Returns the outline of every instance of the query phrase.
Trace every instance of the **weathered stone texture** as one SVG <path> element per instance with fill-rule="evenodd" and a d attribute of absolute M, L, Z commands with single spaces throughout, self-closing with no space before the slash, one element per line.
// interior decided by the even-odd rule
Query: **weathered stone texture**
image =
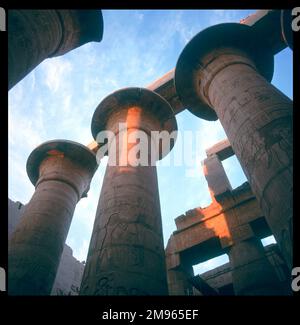
<path fill-rule="evenodd" d="M 176 128 L 176 122 L 171 107 L 162 97 L 146 89 L 130 88 L 118 91 L 105 99 L 98 107 L 94 115 L 92 123 L 92 132 L 95 138 L 101 129 L 108 129 L 119 135 L 116 139 L 117 148 L 122 144 L 127 143 L 127 147 L 122 147 L 121 154 L 117 153 L 116 158 L 117 166 L 110 165 L 114 157 L 113 153 L 109 153 L 109 160 L 102 187 L 97 210 L 96 217 L 80 294 L 85 295 L 167 295 L 167 287 L 161 216 L 156 170 L 156 166 L 133 166 L 138 158 L 129 151 L 135 144 L 129 143 L 126 133 L 118 133 L 119 122 L 127 122 L 127 134 L 143 129 L 147 134 L 148 140 L 152 130 L 160 131 L 166 127 Z M 121 161 L 125 162 L 124 166 L 119 166 Z M 151 151 L 149 151 L 149 160 L 151 160 Z"/>
<path fill-rule="evenodd" d="M 85 147 L 74 142 L 58 140 L 44 143 L 33 151 L 27 162 L 27 170 L 30 178 L 36 189 L 30 201 L 26 206 L 22 217 L 11 237 L 9 243 L 9 268 L 8 281 L 9 285 L 8 292 L 12 295 L 49 295 L 53 285 L 66 238 L 70 225 L 75 207 L 80 198 L 87 193 L 90 181 L 97 167 L 95 155 Z"/>
<path fill-rule="evenodd" d="M 176 70 L 177 90 L 183 101 L 191 101 L 197 105 L 197 115 L 209 119 L 215 114 L 220 120 L 236 155 L 239 160 L 254 193 L 289 266 L 292 267 L 292 224 L 293 156 L 292 131 L 293 105 L 291 100 L 269 83 L 273 72 L 273 58 L 270 52 L 260 43 L 254 43 L 254 37 L 253 30 L 249 27 L 238 24 L 221 24 L 208 28 L 200 33 L 186 46 L 179 59 Z M 221 45 L 219 39 L 225 39 Z"/>
<path fill-rule="evenodd" d="M 84 263 L 80 262 L 73 256 L 73 252 L 71 248 L 66 244 L 64 244 L 64 248 L 57 271 L 55 280 L 51 291 L 51 295 L 78 295 L 82 276 L 84 269 Z M 8 214 L 8 238 L 10 238 L 13 232 L 22 218 L 25 207 L 26 206 L 19 202 L 15 202 L 9 199 Z"/>
<path fill-rule="evenodd" d="M 204 175 L 209 185 L 209 189 L 211 193 L 212 196 L 216 196 L 232 189 L 230 183 L 228 179 L 221 161 L 220 160 L 216 154 L 214 154 L 205 159 L 202 163 L 204 172 Z"/>
<path fill-rule="evenodd" d="M 97 10 L 21 10 L 8 10 L 8 66 L 9 90 L 46 58 L 54 56 L 62 55 L 90 41 L 101 41 L 103 32 L 103 20 L 101 11 Z"/>

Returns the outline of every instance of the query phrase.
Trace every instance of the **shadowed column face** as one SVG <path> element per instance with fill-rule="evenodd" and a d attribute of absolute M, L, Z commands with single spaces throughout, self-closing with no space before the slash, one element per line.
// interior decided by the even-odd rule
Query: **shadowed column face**
<path fill-rule="evenodd" d="M 30 179 L 36 187 L 35 191 L 30 201 L 27 205 L 22 218 L 9 242 L 9 254 L 8 291 L 10 295 L 50 295 L 65 241 L 71 222 L 75 206 L 82 196 L 86 195 L 89 188 L 89 184 L 97 166 L 95 155 L 83 146 L 72 142 L 54 141 L 39 146 L 30 156 L 27 163 L 27 168 Z"/>
<path fill-rule="evenodd" d="M 92 130 L 101 131 L 96 122 L 97 118 L 107 120 L 104 127 L 116 134 L 116 141 L 117 153 L 109 152 L 109 159 L 100 196 L 85 270 L 80 291 L 80 295 L 167 295 L 167 286 L 161 217 L 157 178 L 156 166 L 146 165 L 141 166 L 138 162 L 142 155 L 135 152 L 134 147 L 140 142 L 130 139 L 135 132 L 143 130 L 148 143 L 141 147 L 141 151 L 151 143 L 150 132 L 155 130 L 159 131 L 163 129 L 165 121 L 158 118 L 152 111 L 155 107 L 161 109 L 164 118 L 168 115 L 176 129 L 176 122 L 169 104 L 158 95 L 150 91 L 137 88 L 129 88 L 112 94 L 99 105 L 93 117 Z M 118 131 L 119 123 L 126 123 L 125 132 Z M 148 163 L 151 159 L 151 150 L 146 152 Z M 107 107 L 111 113 L 107 115 Z"/>
<path fill-rule="evenodd" d="M 207 95 L 219 118 L 248 179 L 252 189 L 255 194 L 286 259 L 291 266 L 292 258 L 292 176 L 293 172 L 292 167 L 292 102 L 264 79 L 252 66 L 247 64 L 241 55 L 220 55 L 213 64 L 220 67 L 225 61 L 228 65 L 221 70 L 211 79 Z"/>
<path fill-rule="evenodd" d="M 169 295 L 178 295 L 182 296 L 187 295 L 191 295 L 193 291 L 193 288 L 188 278 L 193 276 L 194 275 L 192 266 L 187 267 L 189 266 L 179 265 L 181 266 L 176 269 L 168 269 L 167 271 L 168 285 Z"/>
<path fill-rule="evenodd" d="M 278 243 L 288 265 L 292 267 L 292 156 L 292 120 L 293 108 L 292 101 L 269 83 L 265 78 L 271 79 L 271 67 L 272 57 L 268 57 L 267 52 L 260 43 L 257 50 L 253 49 L 253 36 L 249 28 L 235 24 L 221 24 L 202 32 L 206 40 L 210 40 L 210 49 L 206 52 L 202 49 L 202 53 L 197 56 L 197 67 L 190 68 L 190 73 L 194 83 L 193 94 L 194 101 L 198 98 L 198 116 L 202 116 L 202 106 L 211 113 L 213 108 L 223 127 L 238 159 L 259 202 L 268 223 Z M 184 59 L 182 56 L 178 74 L 178 90 L 184 97 L 187 93 L 182 85 L 183 79 L 182 68 Z M 203 40 L 200 32 L 194 48 L 199 47 Z M 223 45 L 216 41 L 218 37 L 225 40 Z"/>
<path fill-rule="evenodd" d="M 231 246 L 228 253 L 232 270 L 232 278 L 235 295 L 282 295 L 283 293 L 282 289 L 280 288 L 279 281 L 270 263 L 265 254 L 264 248 L 258 238 L 254 237 L 238 242 Z"/>
<path fill-rule="evenodd" d="M 8 10 L 8 61 L 9 89 L 11 88 L 28 74 L 32 70 L 45 59 L 52 56 L 56 56 L 64 54 L 77 47 L 91 41 L 99 41 L 102 39 L 103 27 L 103 23 L 101 11 L 93 10 Z"/>

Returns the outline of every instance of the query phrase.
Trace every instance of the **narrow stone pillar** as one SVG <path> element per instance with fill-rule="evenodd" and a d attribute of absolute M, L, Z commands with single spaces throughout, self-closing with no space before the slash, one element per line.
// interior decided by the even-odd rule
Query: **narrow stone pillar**
<path fill-rule="evenodd" d="M 155 158 L 149 149 L 145 160 L 154 160 L 154 165 L 140 165 L 137 153 L 132 150 L 138 144 L 135 135 L 142 130 L 149 146 L 151 144 L 150 131 L 170 131 L 177 130 L 177 124 L 171 107 L 161 96 L 147 89 L 135 88 L 126 88 L 113 93 L 102 101 L 95 111 L 92 121 L 92 133 L 95 140 L 99 131 L 108 130 L 114 133 L 116 141 L 117 153 L 109 151 L 109 158 L 100 196 L 86 265 L 80 291 L 80 295 L 167 295 L 167 285 L 161 214 L 155 160 L 163 157 L 173 146 L 163 152 L 159 157 L 155 146 Z M 144 154 L 147 146 L 145 142 L 140 148 L 140 159 Z"/>
<path fill-rule="evenodd" d="M 202 165 L 204 173 L 204 175 L 208 184 L 209 190 L 212 198 L 213 198 L 229 190 L 232 190 L 230 183 L 226 174 L 223 166 L 222 163 L 216 154 L 214 154 L 203 160 Z"/>
<path fill-rule="evenodd" d="M 168 289 L 169 295 L 189 295 L 193 292 L 193 287 L 189 281 L 188 276 L 192 277 L 194 275 L 192 265 L 187 265 L 181 261 L 180 255 L 177 251 L 176 247 L 176 243 L 174 239 L 174 235 L 172 234 L 169 239 L 167 245 L 165 252 L 166 260 L 167 275 Z"/>
<path fill-rule="evenodd" d="M 189 281 L 188 278 L 193 276 L 193 270 L 191 266 L 188 270 L 188 268 L 186 268 L 181 265 L 178 268 L 174 269 L 168 269 L 167 272 L 168 285 L 169 295 L 193 295 L 193 287 Z"/>
<path fill-rule="evenodd" d="M 30 202 L 27 204 L 21 220 L 13 233 L 9 242 L 8 263 L 9 268 L 8 275 L 8 294 L 13 295 L 50 295 L 53 284 L 75 207 L 78 201 L 87 194 L 91 179 L 97 167 L 95 154 L 83 145 L 71 141 L 55 140 L 44 143 L 35 149 L 30 155 L 27 162 L 27 172 L 30 179 L 36 188 Z"/>
<path fill-rule="evenodd" d="M 252 237 L 233 244 L 229 249 L 228 254 L 232 269 L 232 279 L 235 295 L 246 295 L 250 296 L 257 295 L 265 296 L 282 295 L 283 291 L 279 284 L 279 280 L 273 268 L 265 254 L 264 248 L 259 239 L 255 237 Z"/>
<path fill-rule="evenodd" d="M 232 244 L 227 248 L 232 270 L 232 281 L 234 289 L 236 295 L 282 295 L 283 291 L 279 284 L 279 280 L 272 266 L 267 258 L 263 247 L 259 239 L 255 237 L 253 232 L 249 224 L 240 223 L 239 207 L 235 207 L 225 214 L 228 229 L 231 237 L 228 241 Z M 217 200 L 220 205 L 226 197 L 231 200 L 236 200 L 233 193 L 224 169 L 217 155 L 215 154 L 209 156 L 209 160 L 205 159 L 203 162 L 204 172 L 213 201 Z"/>
<path fill-rule="evenodd" d="M 188 280 L 188 278 L 187 274 L 184 270 L 180 269 L 171 269 L 167 271 L 169 294 L 169 295 L 182 296 L 188 295 L 192 295 L 193 289 L 191 284 Z"/>
<path fill-rule="evenodd" d="M 28 74 L 32 70 L 45 59 L 50 57 L 62 55 L 88 42 L 93 41 L 101 42 L 103 32 L 103 20 L 101 10 L 21 10 L 8 10 L 8 64 L 9 88 L 11 88 Z"/>
<path fill-rule="evenodd" d="M 235 153 L 257 198 L 288 265 L 292 268 L 292 195 L 293 184 L 292 173 L 292 131 L 293 105 L 291 100 L 269 83 L 273 73 L 273 57 L 259 40 L 259 35 L 253 34 L 251 27 L 241 24 L 229 23 L 214 26 L 206 29 L 194 37 L 182 52 L 178 61 L 175 73 L 175 82 L 177 91 L 184 104 L 196 115 L 207 120 L 214 120 L 219 118 Z"/>

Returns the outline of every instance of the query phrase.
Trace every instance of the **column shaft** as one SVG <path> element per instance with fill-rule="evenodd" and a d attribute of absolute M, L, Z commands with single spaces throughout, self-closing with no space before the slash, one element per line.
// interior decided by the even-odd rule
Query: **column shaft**
<path fill-rule="evenodd" d="M 181 266 L 176 269 L 171 269 L 167 270 L 168 285 L 169 295 L 193 295 L 193 287 L 189 281 L 187 276 L 193 276 L 193 270 L 191 266 L 189 271 Z"/>
<path fill-rule="evenodd" d="M 86 272 L 84 273 L 82 285 L 81 294 L 100 295 L 162 295 L 167 294 L 165 262 L 161 217 L 157 178 L 156 166 L 111 166 L 109 161 L 106 171 L 99 200 L 94 228 L 90 246 Z"/>
<path fill-rule="evenodd" d="M 282 295 L 283 291 L 280 287 L 278 278 L 273 268 L 265 255 L 264 249 L 260 241 L 255 237 L 239 242 L 233 244 L 230 248 L 228 253 L 232 269 L 232 278 L 235 295 Z"/>
<path fill-rule="evenodd" d="M 110 130 L 115 136 L 116 150 L 112 149 L 108 151 L 109 158 L 100 196 L 85 270 L 81 286 L 80 294 L 85 295 L 167 295 L 167 281 L 160 206 L 157 176 L 155 162 L 159 156 L 159 146 L 155 146 L 154 152 L 151 151 L 151 131 L 163 129 L 166 118 L 173 122 L 168 124 L 167 130 L 177 128 L 176 122 L 171 107 L 163 98 L 151 91 L 140 88 L 126 88 L 118 91 L 110 95 L 100 103 L 94 114 L 92 122 L 92 132 L 95 140 L 99 131 Z"/>
<path fill-rule="evenodd" d="M 223 55 L 212 53 L 203 60 L 207 63 L 214 56 L 213 61 L 206 66 L 199 74 L 199 80 L 202 80 L 201 90 L 204 97 L 215 110 L 236 155 L 239 160 L 254 193 L 258 200 L 267 220 L 288 264 L 292 267 L 292 191 L 293 187 L 292 176 L 292 159 L 293 155 L 292 146 L 292 101 L 270 84 L 256 71 L 255 66 L 250 60 L 241 55 L 232 52 Z"/>
<path fill-rule="evenodd" d="M 46 295 L 50 294 L 55 278 L 63 248 L 78 198 L 77 194 L 71 185 L 58 181 L 48 181 L 40 184 L 37 188 L 26 208 L 24 214 L 9 243 L 9 270 L 8 274 L 9 288 L 9 294 L 16 295 Z"/>
<path fill-rule="evenodd" d="M 31 180 L 37 186 L 30 201 L 26 206 L 23 216 L 12 235 L 9 242 L 8 261 L 9 270 L 8 275 L 8 291 L 10 295 L 50 295 L 65 242 L 71 222 L 75 207 L 80 198 L 85 195 L 88 190 L 91 178 L 96 169 L 96 159 L 93 153 L 79 145 L 61 141 L 44 144 L 37 148 L 29 157 L 27 167 Z M 77 158 L 81 163 L 65 156 L 62 152 L 48 150 L 54 146 L 66 146 L 69 151 L 75 156 L 81 151 L 82 156 Z"/>
<path fill-rule="evenodd" d="M 126 167 L 126 172 L 120 167 L 108 166 L 106 172 L 99 201 L 95 225 L 91 242 L 89 258 L 83 280 L 83 284 L 81 293 L 95 295 L 131 295 L 166 294 L 166 280 L 161 219 L 156 172 L 156 167 Z M 89 277 L 89 271 L 96 272 L 94 277 Z"/>

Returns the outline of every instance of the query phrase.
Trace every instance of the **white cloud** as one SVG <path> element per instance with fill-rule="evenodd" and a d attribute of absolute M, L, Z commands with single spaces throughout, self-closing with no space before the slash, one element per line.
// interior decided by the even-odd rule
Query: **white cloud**
<path fill-rule="evenodd" d="M 54 58 L 48 59 L 43 62 L 42 65 L 44 71 L 45 77 L 44 81 L 47 86 L 50 90 L 51 91 L 55 93 L 62 88 L 63 85 L 66 79 L 72 71 L 73 68 L 71 62 L 70 62 L 66 59 L 63 57 L 56 57 Z"/>
<path fill-rule="evenodd" d="M 63 103 L 62 108 L 65 114 L 70 114 L 71 104 L 72 95 L 70 94 L 66 94 L 63 99 Z"/>
<path fill-rule="evenodd" d="M 198 125 L 197 129 L 199 130 L 200 140 L 199 146 L 202 148 L 201 153 L 202 153 L 202 157 L 205 158 L 206 154 L 205 155 L 205 150 L 222 140 L 227 138 L 227 137 L 223 129 L 219 120 L 212 122 L 214 121 L 207 121 L 199 119 L 198 120 Z"/>
<path fill-rule="evenodd" d="M 85 227 L 87 231 L 91 233 L 95 217 L 101 187 L 103 179 L 103 173 L 100 172 L 98 169 L 92 180 L 90 189 L 88 193 L 88 197 L 81 199 L 77 205 L 76 210 L 74 217 L 76 217 L 81 224 Z"/>
<path fill-rule="evenodd" d="M 237 19 L 237 14 L 236 10 L 231 10 L 225 9 L 221 10 L 217 9 L 219 10 L 212 10 L 209 20 L 211 26 L 212 25 L 229 22 L 238 22 Z"/>
<path fill-rule="evenodd" d="M 81 262 L 86 260 L 87 255 L 89 246 L 89 241 L 88 239 L 76 238 L 72 236 L 68 236 L 67 241 L 66 239 L 66 244 L 72 248 L 73 254 L 74 257 Z"/>
<path fill-rule="evenodd" d="M 29 201 L 31 197 L 34 192 L 34 187 L 31 183 L 28 177 L 26 170 L 26 160 L 24 160 L 22 155 L 16 153 L 9 149 L 8 163 L 9 169 L 8 167 L 9 176 L 8 181 L 9 179 L 9 187 L 8 185 L 9 196 L 12 200 L 19 201 L 25 204 Z"/>
<path fill-rule="evenodd" d="M 30 72 L 31 86 L 31 90 L 34 90 L 36 82 L 35 73 L 33 70 L 31 74 Z"/>
<path fill-rule="evenodd" d="M 139 22 L 140 24 L 142 22 L 144 18 L 144 14 L 139 12 L 140 11 L 136 11 L 134 14 L 134 18 L 136 18 Z"/>
<path fill-rule="evenodd" d="M 80 261 L 86 261 L 86 259 L 88 251 L 89 245 L 89 241 L 85 239 L 84 241 L 83 239 L 81 246 L 76 251 L 72 251 L 75 253 L 73 253 L 75 257 L 76 258 Z"/>
<path fill-rule="evenodd" d="M 20 113 L 16 112 L 13 113 L 12 110 L 9 110 L 9 121 L 8 125 L 9 131 L 9 140 L 10 146 L 15 145 L 20 146 L 22 143 L 23 150 L 33 149 L 37 146 L 42 143 L 42 136 L 41 127 L 37 128 L 35 123 L 32 120 L 24 118 Z"/>
<path fill-rule="evenodd" d="M 93 42 L 85 45 L 61 57 L 47 59 L 10 91 L 9 98 L 9 194 L 12 199 L 26 202 L 32 194 L 34 189 L 27 177 L 25 166 L 29 154 L 39 143 L 56 138 L 63 138 L 87 144 L 92 141 L 90 128 L 92 116 L 96 107 L 102 99 L 118 88 L 147 85 L 175 66 L 178 56 L 186 43 L 208 23 L 213 24 L 228 21 L 237 21 L 234 11 L 222 10 L 209 12 L 202 21 L 202 11 L 190 12 L 193 16 L 183 11 L 163 11 L 158 14 L 150 12 L 116 11 L 103 11 L 106 26 L 103 40 L 99 43 Z M 208 188 L 198 160 L 205 159 L 205 149 L 226 137 L 219 122 L 206 122 L 186 112 L 191 116 L 179 114 L 178 121 L 180 127 L 192 124 L 191 128 L 199 131 L 199 151 L 193 149 L 193 153 L 199 158 L 192 167 L 193 178 L 186 177 L 185 169 L 158 168 L 160 193 L 163 218 L 165 242 L 175 227 L 174 218 L 188 210 L 206 204 L 209 199 Z M 103 163 L 95 175 L 87 198 L 81 200 L 76 208 L 68 238 L 68 242 L 74 251 L 74 255 L 80 260 L 85 259 L 93 225 L 105 168 Z M 153 24 L 151 29 L 145 33 L 143 27 Z"/>

